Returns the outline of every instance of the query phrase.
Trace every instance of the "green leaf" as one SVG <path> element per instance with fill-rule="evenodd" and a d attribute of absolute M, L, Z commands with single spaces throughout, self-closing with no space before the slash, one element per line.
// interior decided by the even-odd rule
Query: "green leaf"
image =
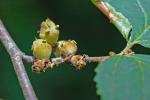
<path fill-rule="evenodd" d="M 132 27 L 132 26 L 127 18 L 121 13 L 116 11 L 115 8 L 112 7 L 109 3 L 105 3 L 106 7 L 110 10 L 111 13 L 109 14 L 113 16 L 111 17 L 110 18 L 111 22 L 113 23 L 122 34 L 125 39 L 128 40 L 130 31 L 131 31 Z"/>
<path fill-rule="evenodd" d="M 119 12 L 116 11 L 115 8 L 113 8 L 110 4 L 105 2 L 104 4 L 103 2 L 101 3 L 100 4 L 98 0 L 92 0 L 93 3 L 97 6 L 98 6 L 98 7 L 110 20 L 117 28 L 121 33 L 126 40 L 128 41 L 130 30 L 131 32 L 132 26 L 127 18 Z"/>
<path fill-rule="evenodd" d="M 96 81 L 97 92 L 100 96 L 101 95 L 102 100 L 150 100 L 150 60 L 150 56 L 148 55 L 134 55 L 129 57 L 121 56 L 114 56 L 112 57 L 100 64 L 98 66 L 96 69 L 96 76 L 94 80 Z"/>
<path fill-rule="evenodd" d="M 150 0 L 99 0 L 97 3 L 102 3 L 102 1 L 105 5 L 109 4 L 114 10 L 115 12 L 120 13 L 128 19 L 132 26 L 131 37 L 130 35 L 129 42 L 130 42 L 134 44 L 141 44 L 142 46 L 150 48 L 150 10 L 149 6 L 150 4 Z M 120 28 L 120 26 L 118 26 L 114 25 L 118 28 Z M 106 6 L 109 10 L 110 8 L 108 6 L 107 6 Z M 111 14 L 111 10 L 110 9 L 110 11 Z"/>

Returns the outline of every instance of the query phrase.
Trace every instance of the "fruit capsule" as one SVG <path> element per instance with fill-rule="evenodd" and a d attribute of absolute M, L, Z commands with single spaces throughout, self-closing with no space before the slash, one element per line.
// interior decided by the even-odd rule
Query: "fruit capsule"
<path fill-rule="evenodd" d="M 46 40 L 42 39 L 35 39 L 37 40 L 33 41 L 32 49 L 31 49 L 33 52 L 34 57 L 37 59 L 49 59 L 52 51 L 52 48 L 50 44 L 48 44 Z"/>
<path fill-rule="evenodd" d="M 77 51 L 77 43 L 73 40 L 67 40 L 69 41 L 62 40 L 64 41 L 59 41 L 57 44 L 56 48 L 54 50 L 54 54 L 56 57 L 63 56 L 61 57 L 66 57 L 70 55 L 74 55 Z"/>
<path fill-rule="evenodd" d="M 45 39 L 48 43 L 52 45 L 56 43 L 58 41 L 59 35 L 59 29 L 58 31 L 59 25 L 55 25 L 55 24 L 52 20 L 48 19 L 47 19 L 41 23 L 41 27 L 39 32 L 40 32 L 39 36 L 41 39 Z"/>

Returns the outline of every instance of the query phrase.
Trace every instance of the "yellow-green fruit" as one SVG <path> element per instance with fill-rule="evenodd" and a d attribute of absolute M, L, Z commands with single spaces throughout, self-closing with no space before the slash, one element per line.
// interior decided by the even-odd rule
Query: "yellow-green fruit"
<path fill-rule="evenodd" d="M 46 40 L 49 44 L 53 45 L 54 44 L 58 41 L 59 35 L 59 30 L 58 29 L 59 25 L 55 25 L 55 23 L 49 19 L 47 19 L 41 23 L 41 25 L 39 37 Z"/>
<path fill-rule="evenodd" d="M 33 43 L 31 51 L 32 49 L 33 53 L 33 54 L 36 59 L 49 59 L 52 51 L 52 48 L 50 44 L 48 44 L 46 40 L 42 39 L 36 39 Z"/>
<path fill-rule="evenodd" d="M 63 56 L 61 57 L 66 57 L 70 55 L 74 55 L 77 51 L 77 43 L 73 40 L 64 41 L 66 40 L 62 41 L 59 41 L 57 44 L 56 48 L 54 50 L 54 54 L 56 57 Z"/>

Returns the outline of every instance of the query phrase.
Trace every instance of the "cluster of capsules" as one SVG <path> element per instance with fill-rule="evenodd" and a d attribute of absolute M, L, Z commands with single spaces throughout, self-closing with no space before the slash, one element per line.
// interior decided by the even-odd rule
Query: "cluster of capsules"
<path fill-rule="evenodd" d="M 41 23 L 40 31 L 38 32 L 39 34 L 39 39 L 35 39 L 33 42 L 32 47 L 31 49 L 35 58 L 35 60 L 32 66 L 32 71 L 37 73 L 44 72 L 47 68 L 51 68 L 53 67 L 51 63 L 50 58 L 52 54 L 53 53 L 55 57 L 60 57 L 64 58 L 69 56 L 70 55 L 75 55 L 77 51 L 77 45 L 76 41 L 72 40 L 62 40 L 58 41 L 60 32 L 59 29 L 59 25 L 56 25 L 53 21 L 48 18 L 49 19 L 47 19 Z"/>

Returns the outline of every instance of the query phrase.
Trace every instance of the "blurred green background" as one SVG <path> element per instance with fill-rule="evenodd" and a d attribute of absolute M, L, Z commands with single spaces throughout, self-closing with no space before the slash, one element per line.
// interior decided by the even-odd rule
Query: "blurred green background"
<path fill-rule="evenodd" d="M 48 17 L 52 19 L 55 23 L 60 25 L 61 34 L 60 37 L 61 40 L 66 39 L 73 39 L 77 41 L 78 45 L 78 54 L 87 54 L 90 56 L 107 55 L 109 51 L 113 51 L 118 52 L 122 50 L 125 46 L 125 41 L 121 35 L 115 27 L 111 24 L 109 22 L 103 14 L 99 12 L 99 10 L 88 0 L 0 0 L 0 16 L 12 37 L 16 42 L 20 49 L 27 54 L 31 55 L 32 54 L 30 50 L 33 40 L 38 36 L 37 32 L 39 29 L 41 21 L 45 20 Z M 97 64 L 88 64 L 84 70 L 77 71 L 70 65 L 61 65 L 54 69 L 46 71 L 45 73 L 39 74 L 32 73 L 31 68 L 31 64 L 25 64 L 26 69 L 35 91 L 39 99 L 40 100 L 99 100 L 100 96 L 97 96 L 96 93 L 95 83 L 93 82 L 93 78 L 95 74 L 94 70 Z M 24 100 L 24 98 L 15 73 L 11 62 L 9 56 L 2 45 L 0 43 L 0 98 L 3 98 L 5 100 Z M 150 54 L 150 51 L 140 46 L 135 46 L 134 49 L 137 53 L 145 53 Z"/>

